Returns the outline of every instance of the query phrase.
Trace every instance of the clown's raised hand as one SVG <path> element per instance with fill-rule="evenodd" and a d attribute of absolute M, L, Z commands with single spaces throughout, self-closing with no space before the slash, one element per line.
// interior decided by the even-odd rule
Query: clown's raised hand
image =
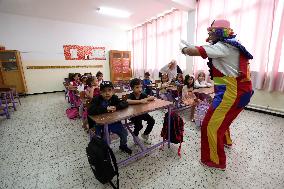
<path fill-rule="evenodd" d="M 184 40 L 181 40 L 180 47 L 180 51 L 181 49 L 182 54 L 192 56 L 200 56 L 200 54 L 198 50 L 195 46 L 190 44 Z"/>
<path fill-rule="evenodd" d="M 195 46 L 190 44 L 186 41 L 185 40 L 181 40 L 180 45 L 180 49 L 183 55 L 184 53 L 186 56 L 186 52 L 187 48 L 195 48 Z"/>

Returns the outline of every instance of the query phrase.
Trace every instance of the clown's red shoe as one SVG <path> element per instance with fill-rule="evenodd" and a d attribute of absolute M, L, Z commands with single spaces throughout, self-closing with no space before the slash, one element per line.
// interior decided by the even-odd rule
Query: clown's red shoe
<path fill-rule="evenodd" d="M 211 168 L 217 169 L 220 170 L 225 171 L 226 167 L 226 165 L 219 165 L 212 162 L 206 162 L 200 161 L 200 163 L 204 166 Z"/>
<path fill-rule="evenodd" d="M 232 144 L 224 144 L 224 147 L 228 148 L 232 148 Z"/>

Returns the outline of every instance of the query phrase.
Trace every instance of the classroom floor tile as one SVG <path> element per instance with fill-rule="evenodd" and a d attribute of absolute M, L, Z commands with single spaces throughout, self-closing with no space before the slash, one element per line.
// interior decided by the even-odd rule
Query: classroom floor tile
<path fill-rule="evenodd" d="M 177 154 L 178 145 L 171 145 L 170 149 L 165 146 L 136 161 L 119 169 L 120 175 L 120 189 L 166 189 L 213 188 L 219 189 L 226 188 L 284 188 L 284 119 L 264 114 L 244 110 L 231 126 L 233 145 L 232 149 L 225 149 L 227 157 L 227 171 L 222 171 L 206 168 L 199 163 L 200 155 L 200 130 L 189 119 L 189 114 L 186 110 L 180 113 L 185 122 L 185 141 L 182 145 L 182 155 L 180 159 Z M 7 120 L 0 116 L 0 188 L 30 188 L 35 189 L 42 188 L 107 189 L 112 188 L 108 185 L 102 185 L 95 179 L 87 161 L 85 150 L 89 140 L 88 134 L 82 129 L 80 120 L 69 120 L 66 116 L 65 112 L 68 106 L 64 98 L 64 93 L 56 93 L 40 95 L 28 96 L 21 99 L 22 103 L 15 112 L 11 108 L 11 119 Z M 155 118 L 156 123 L 150 138 L 154 143 L 161 140 L 160 133 L 165 111 L 157 111 L 150 114 Z M 119 140 L 117 140 L 111 145 L 118 159 L 125 158 L 129 156 L 119 151 Z M 137 153 L 139 148 L 129 135 L 129 146 Z"/>

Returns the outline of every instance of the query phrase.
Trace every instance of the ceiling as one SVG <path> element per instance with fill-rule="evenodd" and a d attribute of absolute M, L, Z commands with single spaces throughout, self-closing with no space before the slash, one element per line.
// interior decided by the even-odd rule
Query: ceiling
<path fill-rule="evenodd" d="M 176 8 L 187 11 L 195 8 L 195 0 L 0 0 L 0 12 L 34 17 L 78 23 L 108 27 L 116 29 L 129 29 L 139 24 L 143 23 L 147 20 L 173 8 Z M 128 18 L 117 18 L 99 14 L 94 10 L 101 6 L 106 6 L 131 12 L 133 14 Z"/>

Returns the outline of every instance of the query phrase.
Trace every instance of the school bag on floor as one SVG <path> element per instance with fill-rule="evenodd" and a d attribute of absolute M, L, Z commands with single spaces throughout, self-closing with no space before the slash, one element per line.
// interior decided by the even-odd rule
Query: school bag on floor
<path fill-rule="evenodd" d="M 66 111 L 67 117 L 70 119 L 75 119 L 79 117 L 79 113 L 78 108 L 74 107 L 70 107 L 72 108 L 68 108 Z"/>
<path fill-rule="evenodd" d="M 183 119 L 177 114 L 178 113 L 172 112 L 170 116 L 170 142 L 176 144 L 180 144 L 179 148 L 178 149 L 178 154 L 181 158 L 181 152 L 180 154 L 181 148 L 181 143 L 183 142 L 184 128 L 184 123 Z M 164 140 L 166 140 L 168 139 L 168 111 L 165 115 L 164 119 L 163 126 L 161 133 L 161 138 L 162 136 Z"/>
<path fill-rule="evenodd" d="M 195 119 L 195 123 L 197 127 L 201 127 L 202 124 L 205 116 L 210 106 L 210 103 L 205 100 L 201 102 L 195 107 L 195 113 L 194 117 Z"/>
<path fill-rule="evenodd" d="M 119 177 L 118 168 L 117 164 L 116 159 L 111 148 L 105 143 L 103 139 L 97 137 L 93 137 L 88 146 L 86 149 L 88 160 L 96 179 L 103 184 L 108 183 L 115 189 L 119 189 Z M 111 181 L 116 174 L 117 178 L 116 187 Z"/>

